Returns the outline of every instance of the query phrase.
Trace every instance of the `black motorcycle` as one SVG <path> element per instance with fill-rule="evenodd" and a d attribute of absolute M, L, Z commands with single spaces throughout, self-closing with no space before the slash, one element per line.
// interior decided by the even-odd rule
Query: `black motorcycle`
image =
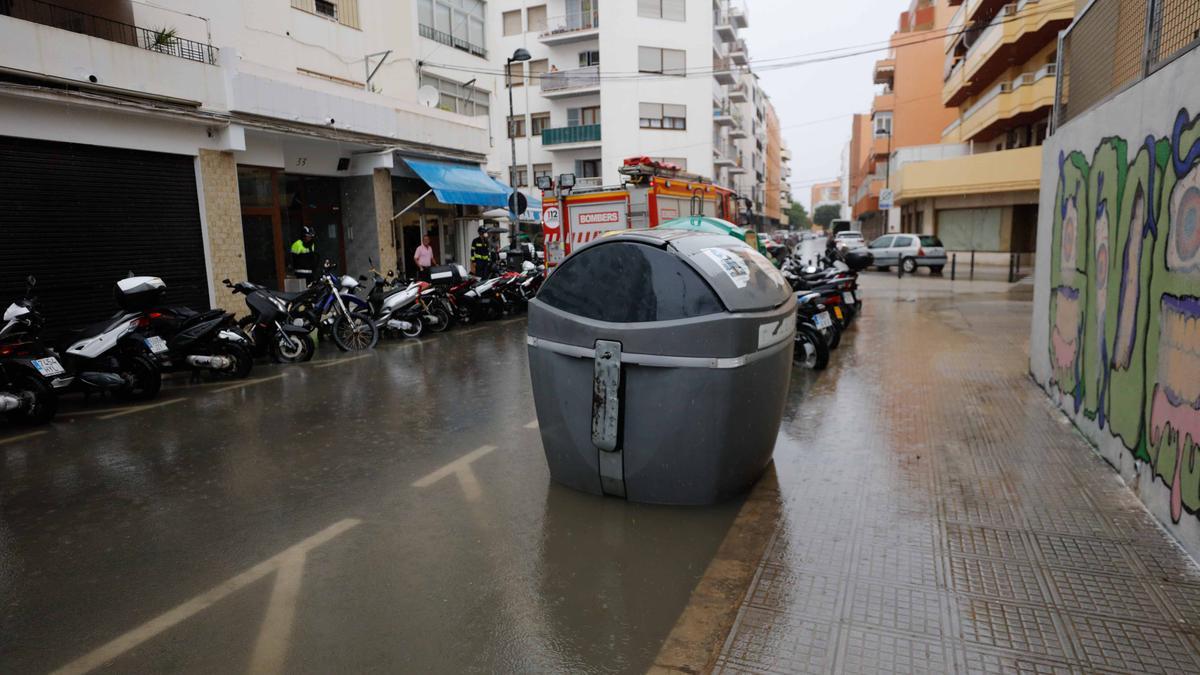
<path fill-rule="evenodd" d="M 250 314 L 239 321 L 239 325 L 251 338 L 254 356 L 270 356 L 276 363 L 293 363 L 310 361 L 315 351 L 315 345 L 310 335 L 312 327 L 305 322 L 293 323 L 287 302 L 287 296 L 300 294 L 281 294 L 249 282 L 232 283 L 228 278 L 222 281 L 235 294 L 244 295 Z"/>
<path fill-rule="evenodd" d="M 43 319 L 36 309 L 32 290 L 35 280 L 30 276 L 27 285 L 26 296 L 10 305 L 4 313 L 4 324 L 0 331 L 0 412 L 11 422 L 27 425 L 46 424 L 54 418 L 57 408 L 57 394 L 55 390 L 55 378 L 66 373 L 57 358 L 48 351 L 37 337 Z M 62 387 L 68 383 L 65 379 L 59 377 Z"/>
<path fill-rule="evenodd" d="M 171 306 L 152 309 L 146 313 L 146 325 L 139 329 L 149 349 L 164 370 L 190 370 L 196 380 L 201 369 L 242 379 L 249 374 L 253 365 L 252 341 L 249 336 L 238 327 L 232 314 L 219 309 L 200 312 L 181 306 Z"/>

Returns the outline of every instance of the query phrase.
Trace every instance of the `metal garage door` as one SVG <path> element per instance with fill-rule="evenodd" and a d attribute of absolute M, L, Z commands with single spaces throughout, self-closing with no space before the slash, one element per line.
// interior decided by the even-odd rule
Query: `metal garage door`
<path fill-rule="evenodd" d="M 118 311 L 111 292 L 116 281 L 132 272 L 162 277 L 168 286 L 168 301 L 198 308 L 208 308 L 208 291 L 193 158 L 187 156 L 6 137 L 0 136 L 0 305 L 5 306 L 21 294 L 27 273 L 38 277 L 38 296 L 51 333 L 107 317 Z"/>

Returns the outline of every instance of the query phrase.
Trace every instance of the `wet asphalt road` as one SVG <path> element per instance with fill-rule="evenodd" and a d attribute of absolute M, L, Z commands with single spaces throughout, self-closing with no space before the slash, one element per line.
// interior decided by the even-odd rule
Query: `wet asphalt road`
<path fill-rule="evenodd" d="M 0 672 L 37 673 L 70 665 L 78 673 L 97 666 L 103 672 L 425 672 L 514 671 L 641 672 L 648 668 L 738 511 L 739 501 L 704 509 L 641 506 L 572 492 L 550 484 L 536 427 L 527 369 L 524 320 L 516 319 L 410 342 L 390 342 L 365 355 L 341 355 L 326 347 L 311 365 L 257 367 L 248 382 L 171 383 L 151 408 L 107 408 L 105 402 L 64 401 L 58 422 L 41 433 L 18 439 L 19 429 L 0 427 Z"/>

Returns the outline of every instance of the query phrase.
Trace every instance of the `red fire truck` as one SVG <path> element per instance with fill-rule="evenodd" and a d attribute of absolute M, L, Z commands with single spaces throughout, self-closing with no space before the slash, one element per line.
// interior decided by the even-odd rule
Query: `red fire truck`
<path fill-rule="evenodd" d="M 674 164 L 654 161 L 648 157 L 634 157 L 625 160 L 619 171 L 624 178 L 623 184 L 616 186 L 579 187 L 556 197 L 548 191 L 543 194 L 543 229 L 545 237 L 545 259 L 548 272 L 560 263 L 574 248 L 613 230 L 654 227 L 678 217 L 692 215 L 712 216 L 735 222 L 737 218 L 737 200 L 734 191 L 713 184 L 709 179 L 685 172 Z"/>

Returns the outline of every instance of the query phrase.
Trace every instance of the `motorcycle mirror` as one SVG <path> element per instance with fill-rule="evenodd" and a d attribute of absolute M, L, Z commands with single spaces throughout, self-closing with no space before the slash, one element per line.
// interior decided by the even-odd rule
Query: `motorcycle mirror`
<path fill-rule="evenodd" d="M 360 281 L 364 281 L 364 282 L 368 280 L 366 276 L 367 275 L 359 275 L 358 278 Z"/>
<path fill-rule="evenodd" d="M 35 276 L 31 274 L 27 276 L 26 282 L 28 287 L 32 288 L 36 285 L 36 281 L 37 281 Z"/>

